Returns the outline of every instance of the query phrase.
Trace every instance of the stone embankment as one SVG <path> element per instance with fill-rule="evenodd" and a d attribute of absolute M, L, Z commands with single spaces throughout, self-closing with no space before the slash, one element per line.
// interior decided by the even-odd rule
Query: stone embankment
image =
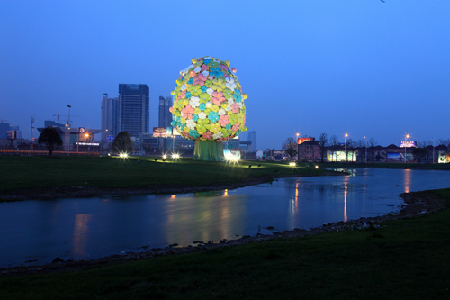
<path fill-rule="evenodd" d="M 412 193 L 400 194 L 405 203 L 401 208 L 398 213 L 392 213 L 382 216 L 363 218 L 346 222 L 342 222 L 324 224 L 320 227 L 312 228 L 308 231 L 301 229 L 295 229 L 291 231 L 277 231 L 271 226 L 266 227 L 267 230 L 273 230 L 273 235 L 259 233 L 252 237 L 247 235 L 235 240 L 223 240 L 219 242 L 213 242 L 193 241 L 194 246 L 180 247 L 176 244 L 172 244 L 165 248 L 153 249 L 144 246 L 142 252 L 126 252 L 119 254 L 97 259 L 75 261 L 58 258 L 54 259 L 52 263 L 39 266 L 22 266 L 10 268 L 0 268 L 0 277 L 11 275 L 24 275 L 50 273 L 61 271 L 70 271 L 81 270 L 104 266 L 114 263 L 134 260 L 147 259 L 170 255 L 178 255 L 195 252 L 204 251 L 226 247 L 230 247 L 259 242 L 289 237 L 303 237 L 321 233 L 348 230 L 356 230 L 368 228 L 378 228 L 385 221 L 411 217 L 421 214 L 433 213 L 445 208 L 447 200 L 430 192 L 416 192 Z"/>

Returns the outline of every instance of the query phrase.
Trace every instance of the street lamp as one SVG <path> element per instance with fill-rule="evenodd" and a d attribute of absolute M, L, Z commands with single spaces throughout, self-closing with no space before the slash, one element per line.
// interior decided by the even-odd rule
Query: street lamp
<path fill-rule="evenodd" d="M 364 144 L 365 152 L 364 161 L 366 164 L 367 150 L 367 143 L 365 135 L 364 137 Z"/>
<path fill-rule="evenodd" d="M 407 141 L 409 139 L 410 135 L 408 134 L 406 134 L 405 145 L 405 164 L 407 160 L 406 158 L 406 155 Z"/>
<path fill-rule="evenodd" d="M 68 124 L 67 127 L 66 131 L 67 147 L 67 156 L 69 156 L 69 149 L 70 133 L 70 128 Z"/>
<path fill-rule="evenodd" d="M 345 149 L 346 163 L 347 161 L 347 153 L 346 149 L 347 147 L 346 140 L 348 136 L 347 132 L 346 134 L 345 132 Z"/>
<path fill-rule="evenodd" d="M 297 146 L 297 161 L 299 161 L 300 155 L 299 150 L 298 152 L 298 147 L 299 137 L 300 133 L 298 131 L 296 134 L 297 138 L 297 142 L 296 140 Z"/>
<path fill-rule="evenodd" d="M 68 117 L 67 128 L 68 126 L 67 130 L 70 130 L 70 111 L 71 105 L 67 105 L 68 109 Z M 66 135 L 68 136 L 67 141 L 67 156 L 69 156 L 69 152 L 70 138 L 70 133 L 71 132 L 67 131 L 68 134 Z"/>

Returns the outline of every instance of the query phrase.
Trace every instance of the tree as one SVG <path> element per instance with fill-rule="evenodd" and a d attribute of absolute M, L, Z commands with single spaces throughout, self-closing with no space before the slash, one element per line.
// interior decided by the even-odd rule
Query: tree
<path fill-rule="evenodd" d="M 291 136 L 285 142 L 286 148 L 285 152 L 290 158 L 292 160 L 294 155 L 296 155 L 298 151 L 297 152 L 298 145 Z"/>
<path fill-rule="evenodd" d="M 319 139 L 319 145 L 321 156 L 321 161 L 323 164 L 324 160 L 325 148 L 328 144 L 328 138 L 327 133 L 324 132 L 320 134 Z"/>
<path fill-rule="evenodd" d="M 413 154 L 415 159 L 419 162 L 425 157 L 427 158 L 427 162 L 428 160 L 428 152 L 426 148 L 424 146 L 423 148 L 419 147 L 418 148 L 414 148 L 412 151 Z"/>
<path fill-rule="evenodd" d="M 374 147 L 375 147 L 377 143 L 378 142 L 373 139 L 375 138 L 370 138 L 369 141 L 369 143 L 371 151 L 371 157 L 373 163 L 374 160 Z"/>
<path fill-rule="evenodd" d="M 356 144 L 356 142 L 351 139 L 349 139 L 347 140 L 346 155 L 346 160 L 347 162 L 348 152 L 350 149 L 352 152 L 352 157 L 351 161 L 352 161 L 356 158 L 354 158 L 355 153 L 354 148 Z"/>
<path fill-rule="evenodd" d="M 58 146 L 62 145 L 62 140 L 56 128 L 54 128 L 46 127 L 40 134 L 38 141 L 39 144 L 44 144 L 48 150 L 49 154 L 49 157 L 51 157 L 53 150 Z"/>
<path fill-rule="evenodd" d="M 360 153 L 359 158 L 360 156 L 360 162 L 362 163 L 365 156 L 366 145 L 364 140 L 359 140 L 355 142 L 355 147 L 359 149 Z M 363 150 L 364 151 L 364 158 L 363 156 Z"/>
<path fill-rule="evenodd" d="M 339 143 L 338 139 L 336 135 L 334 135 L 330 137 L 329 144 L 331 146 L 332 156 L 333 158 L 335 151 L 336 151 L 339 144 Z"/>
<path fill-rule="evenodd" d="M 132 151 L 133 151 L 133 144 L 131 140 L 131 138 L 128 132 L 120 132 L 114 139 L 112 143 L 112 148 L 114 152 L 123 153 L 128 153 Z"/>

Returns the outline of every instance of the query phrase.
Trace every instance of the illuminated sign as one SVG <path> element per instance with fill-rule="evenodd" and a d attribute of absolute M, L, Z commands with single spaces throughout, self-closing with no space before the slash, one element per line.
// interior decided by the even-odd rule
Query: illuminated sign
<path fill-rule="evenodd" d="M 153 137 L 167 137 L 172 136 L 172 127 L 153 127 Z"/>
<path fill-rule="evenodd" d="M 108 142 L 112 142 L 114 140 L 115 136 L 113 135 L 107 135 L 105 139 L 107 143 Z"/>
<path fill-rule="evenodd" d="M 347 151 L 347 160 L 345 157 L 345 151 L 332 151 L 328 150 L 327 157 L 328 161 L 356 161 L 356 151 Z"/>
<path fill-rule="evenodd" d="M 85 133 L 85 128 L 83 127 L 79 127 L 79 133 Z"/>
<path fill-rule="evenodd" d="M 316 138 L 311 138 L 312 137 L 308 138 L 299 138 L 297 139 L 297 143 L 300 144 L 307 141 L 314 141 L 315 139 Z"/>
<path fill-rule="evenodd" d="M 223 153 L 226 160 L 232 160 L 237 159 L 239 160 L 241 158 L 239 150 L 223 150 Z"/>
<path fill-rule="evenodd" d="M 99 143 L 82 142 L 77 142 L 78 145 L 82 145 L 93 146 L 99 146 Z"/>
<path fill-rule="evenodd" d="M 16 139 L 16 131 L 7 131 L 6 134 L 6 138 L 8 139 L 12 139 L 10 140 Z"/>
<path fill-rule="evenodd" d="M 417 141 L 400 141 L 400 148 L 406 148 L 417 147 Z"/>

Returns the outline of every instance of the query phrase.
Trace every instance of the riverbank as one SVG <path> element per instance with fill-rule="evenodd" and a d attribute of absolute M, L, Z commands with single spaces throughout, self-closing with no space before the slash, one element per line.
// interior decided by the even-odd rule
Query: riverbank
<path fill-rule="evenodd" d="M 235 188 L 269 182 L 278 177 L 315 176 L 330 176 L 343 175 L 343 173 L 317 168 L 314 164 L 306 163 L 301 163 L 294 167 L 289 166 L 288 162 L 241 161 L 237 163 L 193 161 L 192 159 L 166 160 L 144 157 L 135 157 L 128 159 L 124 159 L 105 157 L 5 157 L 0 157 L 0 202 L 10 201 L 74 197 L 89 197 L 109 195 L 168 194 L 176 194 Z"/>

